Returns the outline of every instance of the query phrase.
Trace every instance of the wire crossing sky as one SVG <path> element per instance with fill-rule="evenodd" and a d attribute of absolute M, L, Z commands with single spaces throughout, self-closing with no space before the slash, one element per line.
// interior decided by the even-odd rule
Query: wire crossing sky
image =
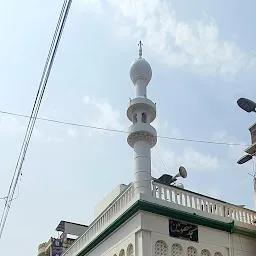
<path fill-rule="evenodd" d="M 58 47 L 65 25 L 66 20 L 68 16 L 69 10 L 71 6 L 72 1 L 65 0 L 60 15 L 51 45 L 45 65 L 39 86 L 39 87 L 34 104 L 25 135 L 21 149 L 16 166 L 11 183 L 9 189 L 8 193 L 5 199 L 5 206 L 2 215 L 0 223 L 0 237 L 1 239 L 4 229 L 5 225 L 11 205 L 11 204 L 14 199 L 13 197 L 21 174 L 22 174 L 22 168 L 32 134 L 36 120 L 46 87 L 57 51 Z"/>
<path fill-rule="evenodd" d="M 84 124 L 75 123 L 62 121 L 60 120 L 44 118 L 36 117 L 32 117 L 38 120 L 60 124 L 72 126 L 87 128 L 92 129 L 107 131 L 111 132 L 124 133 L 128 133 L 127 131 L 121 130 L 112 129 L 101 127 L 92 126 Z M 250 145 L 235 143 L 224 142 L 214 141 L 201 140 L 193 139 L 180 138 L 174 137 L 157 135 L 158 138 L 173 140 L 181 141 L 199 143 L 208 144 L 219 145 L 234 146 L 245 147 Z M 9 112 L 0 110 L 0 113 L 8 115 L 16 116 L 26 118 L 31 118 L 31 117 L 27 115 Z"/>

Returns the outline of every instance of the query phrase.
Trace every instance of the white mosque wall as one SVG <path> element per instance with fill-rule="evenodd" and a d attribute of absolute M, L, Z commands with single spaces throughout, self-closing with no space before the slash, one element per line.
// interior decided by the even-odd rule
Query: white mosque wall
<path fill-rule="evenodd" d="M 90 252 L 86 255 L 91 256 L 131 256 L 135 255 L 134 250 L 135 252 L 135 233 L 139 230 L 141 229 L 141 215 L 142 214 L 138 213 L 134 216 L 118 229 L 102 242 Z"/>
<path fill-rule="evenodd" d="M 256 256 L 256 240 L 250 238 L 237 235 L 201 226 L 198 227 L 199 235 L 199 242 L 191 242 L 186 240 L 174 238 L 169 236 L 169 218 L 144 212 L 142 214 L 142 229 L 150 232 L 151 237 L 150 241 L 151 251 L 151 256 L 222 256 Z"/>
<path fill-rule="evenodd" d="M 112 203 L 116 197 L 120 195 L 127 187 L 127 185 L 123 184 L 121 184 L 116 187 L 101 200 L 94 208 L 94 218 L 96 218 Z"/>

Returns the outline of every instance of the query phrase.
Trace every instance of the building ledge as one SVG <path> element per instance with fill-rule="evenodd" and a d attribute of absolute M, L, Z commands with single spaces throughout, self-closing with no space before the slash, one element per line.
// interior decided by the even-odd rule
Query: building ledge
<path fill-rule="evenodd" d="M 184 221 L 219 230 L 231 233 L 237 233 L 256 238 L 256 226 L 254 222 L 256 219 L 256 212 L 218 200 L 189 191 L 172 186 L 167 186 L 154 182 L 152 184 L 152 195 L 134 194 L 134 190 L 132 184 L 122 193 L 94 220 L 85 232 L 71 246 L 62 256 L 83 256 L 91 250 L 104 239 L 117 229 L 126 221 L 139 211 L 149 212 L 171 218 Z"/>

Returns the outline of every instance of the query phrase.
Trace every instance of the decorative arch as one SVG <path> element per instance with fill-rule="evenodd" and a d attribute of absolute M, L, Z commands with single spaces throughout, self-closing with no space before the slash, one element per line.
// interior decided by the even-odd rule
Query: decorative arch
<path fill-rule="evenodd" d="M 119 254 L 119 256 L 125 256 L 125 252 L 124 249 L 122 249 Z"/>
<path fill-rule="evenodd" d="M 197 256 L 197 252 L 196 248 L 192 247 L 194 246 L 189 246 L 187 249 L 187 256 Z"/>
<path fill-rule="evenodd" d="M 168 247 L 166 243 L 162 240 L 158 240 L 155 245 L 155 256 L 167 256 L 168 254 Z"/>
<path fill-rule="evenodd" d="M 220 252 L 217 252 L 213 255 L 216 256 L 223 256 Z"/>
<path fill-rule="evenodd" d="M 211 253 L 208 251 L 210 250 L 204 249 L 201 251 L 201 256 L 211 256 Z"/>
<path fill-rule="evenodd" d="M 132 120 L 134 124 L 137 123 L 138 119 L 137 121 L 137 113 L 134 113 L 133 116 L 133 120 Z"/>
<path fill-rule="evenodd" d="M 132 244 L 129 244 L 127 248 L 127 256 L 134 256 L 134 248 Z"/>
<path fill-rule="evenodd" d="M 147 114 L 143 112 L 141 116 L 141 119 L 142 123 L 147 123 Z"/>
<path fill-rule="evenodd" d="M 171 250 L 171 256 L 183 256 L 183 249 L 181 245 L 177 243 L 176 243 L 172 245 Z"/>

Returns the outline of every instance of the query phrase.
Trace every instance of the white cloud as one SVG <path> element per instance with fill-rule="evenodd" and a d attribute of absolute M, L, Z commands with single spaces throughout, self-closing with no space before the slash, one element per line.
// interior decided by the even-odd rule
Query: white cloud
<path fill-rule="evenodd" d="M 88 12 L 93 12 L 99 14 L 101 14 L 103 11 L 102 6 L 100 1 L 96 0 L 81 0 L 83 1 L 78 2 L 80 1 L 74 1 L 74 4 L 77 4 L 77 9 L 80 10 L 84 10 Z M 86 4 L 86 9 L 82 9 L 81 3 L 84 4 Z"/>
<path fill-rule="evenodd" d="M 235 144 L 233 145 L 228 145 L 227 148 L 227 155 L 231 160 L 232 161 L 236 161 L 242 156 L 246 153 L 244 151 L 247 147 L 248 144 L 250 144 L 243 141 L 238 140 L 235 138 L 230 137 L 227 131 L 218 131 L 220 132 L 215 132 L 212 137 L 212 140 L 218 142 L 222 142 L 231 144 Z"/>
<path fill-rule="evenodd" d="M 90 106 L 91 106 L 92 110 L 91 114 L 89 115 L 90 117 L 89 124 L 92 126 L 110 129 L 119 130 L 124 130 L 125 128 L 121 120 L 120 111 L 112 106 L 105 100 L 93 98 L 86 96 L 83 99 L 84 103 Z"/>
<path fill-rule="evenodd" d="M 184 151 L 180 153 L 173 151 L 161 146 L 157 148 L 160 150 L 161 157 L 165 164 L 170 168 L 175 170 L 181 165 L 187 168 L 187 169 L 191 169 L 197 171 L 212 171 L 216 170 L 219 166 L 219 162 L 217 157 L 212 156 L 208 154 L 203 154 L 199 152 L 192 148 L 188 148 L 184 149 Z M 153 159 L 157 160 L 157 155 L 155 158 L 153 154 Z"/>
<path fill-rule="evenodd" d="M 68 135 L 72 137 L 76 137 L 77 135 L 77 131 L 75 129 L 69 128 L 67 131 Z"/>
<path fill-rule="evenodd" d="M 161 1 L 157 0 L 104 0 L 115 12 L 118 19 L 119 29 L 118 34 L 122 39 L 133 38 L 137 40 L 142 39 L 145 43 L 146 47 L 150 47 L 162 60 L 172 67 L 178 67 L 187 65 L 195 70 L 205 74 L 235 74 L 240 71 L 248 69 L 255 65 L 255 58 L 251 57 L 251 53 L 244 53 L 237 45 L 234 41 L 225 40 L 220 37 L 219 29 L 213 18 L 205 17 L 205 19 L 187 23 L 187 22 L 178 19 L 175 11 L 171 6 L 170 1 L 165 0 Z"/>
<path fill-rule="evenodd" d="M 24 133 L 26 129 L 26 127 L 21 123 L 16 119 L 18 118 L 7 116 L 1 116 L 0 119 L 0 133 L 4 133 L 11 134 L 11 135 L 18 134 L 22 132 Z"/>

